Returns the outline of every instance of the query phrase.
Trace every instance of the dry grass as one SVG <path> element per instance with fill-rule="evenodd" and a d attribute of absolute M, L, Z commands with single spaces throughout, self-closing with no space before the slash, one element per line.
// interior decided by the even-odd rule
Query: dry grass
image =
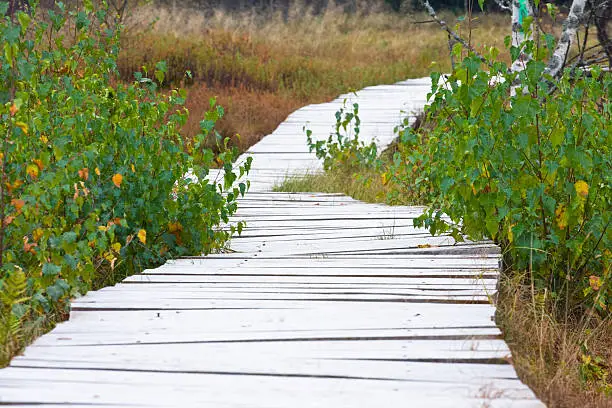
<path fill-rule="evenodd" d="M 216 128 L 222 135 L 233 137 L 240 149 L 245 150 L 277 127 L 279 123 L 285 120 L 288 114 L 302 106 L 300 102 L 287 96 L 268 91 L 255 91 L 238 88 L 210 87 L 203 85 L 189 87 L 186 105 L 190 112 L 190 116 L 182 131 L 187 135 L 194 135 L 199 129 L 199 123 L 208 107 L 208 98 L 215 96 L 219 104 L 224 107 L 226 114 L 217 124 Z"/>
<path fill-rule="evenodd" d="M 301 177 L 293 177 L 286 180 L 280 185 L 275 187 L 273 191 L 292 192 L 305 192 L 342 193 L 362 201 L 371 203 L 384 202 L 387 196 L 391 191 L 388 185 L 383 185 L 379 172 L 372 169 L 350 169 L 342 168 L 327 172 L 323 174 L 312 174 Z"/>
<path fill-rule="evenodd" d="M 188 138 L 196 131 L 199 118 L 210 97 L 218 95 L 220 103 L 226 107 L 227 116 L 219 125 L 224 136 L 241 135 L 240 144 L 243 149 L 251 145 L 263 135 L 270 133 L 287 115 L 300 106 L 327 101 L 342 93 L 371 85 L 396 82 L 408 78 L 428 75 L 435 60 L 442 71 L 449 69 L 448 49 L 445 35 L 437 25 L 414 23 L 428 18 L 420 15 L 402 15 L 369 9 L 357 14 L 346 14 L 332 7 L 319 15 L 314 15 L 308 9 L 295 6 L 285 20 L 280 14 L 230 14 L 217 11 L 210 14 L 194 10 L 182 9 L 174 12 L 164 9 L 138 8 L 126 23 L 129 29 L 124 37 L 119 62 L 119 69 L 124 80 L 130 80 L 134 72 L 145 66 L 151 69 L 157 61 L 164 60 L 168 65 L 168 80 L 174 85 L 182 84 L 189 89 L 188 105 L 193 117 L 183 132 Z M 502 47 L 508 21 L 506 16 L 491 16 L 475 23 L 474 43 L 483 44 L 483 50 L 492 45 Z M 446 15 L 447 20 L 454 21 L 454 16 Z M 185 77 L 188 70 L 192 78 Z"/>
<path fill-rule="evenodd" d="M 594 316 L 578 321 L 563 318 L 563 313 L 558 310 L 563 308 L 540 294 L 533 297 L 530 286 L 525 284 L 524 275 L 515 274 L 503 276 L 497 310 L 497 320 L 512 351 L 514 365 L 521 379 L 530 386 L 543 401 L 551 408 L 603 408 L 612 406 L 612 385 L 610 377 L 605 378 L 606 373 L 612 376 L 612 350 L 609 345 L 612 338 L 612 322 L 609 318 L 601 319 Z M 583 381 L 583 373 L 588 369 L 602 370 L 599 378 L 592 378 L 587 382 Z M 598 363 L 593 362 L 594 357 L 598 357 L 602 360 Z"/>

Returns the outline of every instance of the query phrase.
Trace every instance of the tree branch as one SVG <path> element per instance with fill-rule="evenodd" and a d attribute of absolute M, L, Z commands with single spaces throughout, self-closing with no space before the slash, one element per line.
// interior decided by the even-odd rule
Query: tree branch
<path fill-rule="evenodd" d="M 493 65 L 484 57 L 479 53 L 465 40 L 461 37 L 449 27 L 445 21 L 440 19 L 437 15 L 434 9 L 430 4 L 428 0 L 420 0 L 421 3 L 425 8 L 432 19 L 440 25 L 442 29 L 446 31 L 450 37 L 452 37 L 455 41 L 460 43 L 471 52 L 478 57 L 481 61 L 489 66 Z"/>
<path fill-rule="evenodd" d="M 503 10 L 509 11 L 512 9 L 511 5 L 511 1 L 503 0 L 494 0 L 497 5 Z"/>

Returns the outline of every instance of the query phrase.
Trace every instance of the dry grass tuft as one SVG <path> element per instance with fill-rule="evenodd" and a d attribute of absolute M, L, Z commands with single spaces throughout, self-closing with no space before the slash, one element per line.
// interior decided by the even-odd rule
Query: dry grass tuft
<path fill-rule="evenodd" d="M 612 385 L 610 375 L 612 368 L 612 350 L 609 345 L 612 338 L 612 322 L 610 317 L 603 319 L 594 316 L 586 317 L 581 321 L 563 318 L 562 305 L 557 305 L 542 294 L 532 296 L 532 291 L 523 274 L 511 273 L 502 277 L 497 308 L 497 321 L 513 354 L 513 363 L 521 379 L 530 386 L 543 401 L 551 408 L 603 408 L 612 406 Z"/>
<path fill-rule="evenodd" d="M 372 169 L 360 169 L 340 168 L 321 174 L 311 174 L 299 177 L 291 177 L 287 179 L 280 185 L 275 187 L 273 191 L 292 192 L 311 192 L 334 193 L 342 193 L 362 201 L 371 203 L 384 202 L 390 190 L 388 185 L 383 185 L 379 171 Z"/>

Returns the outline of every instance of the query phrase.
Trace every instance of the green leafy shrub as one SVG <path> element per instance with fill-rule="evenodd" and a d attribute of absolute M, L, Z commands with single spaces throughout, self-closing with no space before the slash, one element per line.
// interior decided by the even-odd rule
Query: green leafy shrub
<path fill-rule="evenodd" d="M 317 158 L 323 161 L 323 166 L 325 170 L 340 166 L 351 168 L 362 166 L 370 167 L 375 166 L 379 163 L 376 144 L 373 140 L 368 144 L 359 139 L 360 129 L 359 105 L 355 103 L 351 105 L 351 109 L 347 109 L 347 100 L 344 100 L 343 105 L 335 114 L 336 121 L 334 134 L 332 132 L 326 140 L 314 140 L 312 131 L 306 127 L 304 129 L 307 138 L 307 142 L 310 152 L 315 152 Z"/>
<path fill-rule="evenodd" d="M 207 138 L 217 136 L 213 125 L 223 114 L 223 109 L 211 101 L 210 109 L 200 124 L 200 134 L 186 143 L 177 132 L 187 119 L 184 91 L 175 90 L 158 93 L 156 82 L 139 73 L 128 86 L 118 82 L 116 66 L 119 33 L 104 28 L 105 10 L 96 10 L 86 1 L 82 10 L 55 12 L 50 10 L 46 16 L 18 13 L 14 22 L 8 17 L 0 18 L 0 32 L 3 48 L 0 58 L 1 175 L 0 192 L 0 297 L 2 304 L 3 344 L 7 344 L 11 333 L 16 333 L 15 321 L 66 309 L 70 298 L 101 284 L 115 281 L 112 275 L 120 266 L 124 273 L 132 273 L 180 255 L 208 253 L 222 248 L 235 231 L 241 232 L 243 224 L 239 223 L 226 231 L 220 228 L 237 209 L 236 198 L 247 191 L 248 183 L 236 183 L 250 169 L 250 160 L 234 169 L 237 150 L 225 148 L 216 156 L 204 146 Z M 209 180 L 208 168 L 218 164 L 225 170 L 223 180 Z M 157 82 L 164 81 L 165 63 L 158 63 L 153 74 Z M 26 279 L 25 293 L 15 295 L 17 284 L 22 276 Z M 0 16 L 6 15 L 7 3 L 0 1 Z"/>
<path fill-rule="evenodd" d="M 448 78 L 433 73 L 432 100 L 426 111 L 428 120 L 434 124 L 423 133 L 407 128 L 400 133 L 400 145 L 389 174 L 400 185 L 412 185 L 428 194 L 431 202 L 430 209 L 415 222 L 436 234 L 449 232 L 459 240 L 466 236 L 472 239 L 492 238 L 502 245 L 507 260 L 516 268 L 530 271 L 534 285 L 551 293 L 554 298 L 567 300 L 569 308 L 594 308 L 603 313 L 609 312 L 612 299 L 611 253 L 612 233 L 610 226 L 611 215 L 612 139 L 612 76 L 597 69 L 587 72 L 568 70 L 559 81 L 544 75 L 545 63 L 536 59 L 527 63 L 525 71 L 509 73 L 506 64 L 497 62 L 485 70 L 479 57 L 468 56 Z M 514 96 L 511 88 L 518 82 L 522 86 Z"/>

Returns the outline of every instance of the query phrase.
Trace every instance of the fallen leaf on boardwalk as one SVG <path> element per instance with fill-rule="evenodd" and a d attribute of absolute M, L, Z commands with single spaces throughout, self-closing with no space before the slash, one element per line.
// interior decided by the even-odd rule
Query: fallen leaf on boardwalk
<path fill-rule="evenodd" d="M 420 248 L 429 248 L 433 247 L 429 244 L 421 244 L 416 247 Z"/>

